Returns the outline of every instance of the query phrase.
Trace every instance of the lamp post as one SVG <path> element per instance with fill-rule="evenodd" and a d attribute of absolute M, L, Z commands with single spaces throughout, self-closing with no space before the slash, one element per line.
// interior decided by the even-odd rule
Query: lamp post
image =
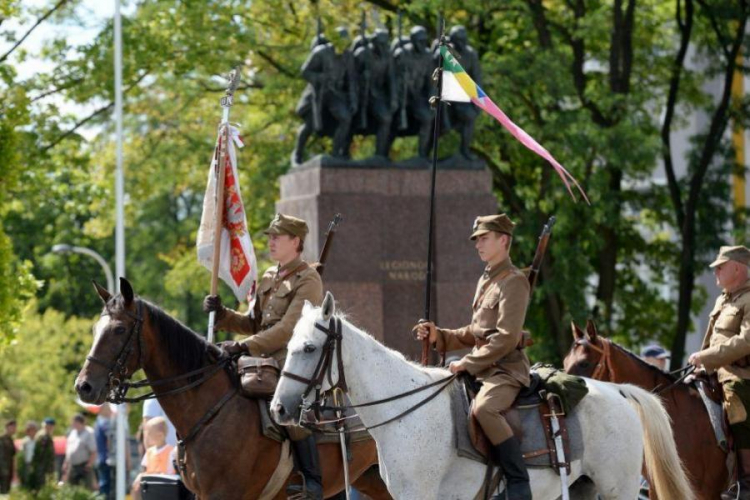
<path fill-rule="evenodd" d="M 126 465 L 125 458 L 125 444 L 126 434 L 125 430 L 126 406 L 122 403 L 118 408 L 116 419 L 117 425 L 117 444 L 116 463 L 117 485 L 117 499 L 122 500 L 125 496 L 125 469 Z M 105 259 L 98 253 L 92 249 L 66 244 L 57 244 L 52 247 L 52 253 L 60 254 L 77 253 L 91 257 L 100 264 L 105 274 L 107 283 L 107 289 L 110 294 L 115 295 L 115 285 L 111 268 Z"/>
<path fill-rule="evenodd" d="M 114 280 L 111 268 L 105 259 L 98 253 L 88 248 L 70 245 L 68 244 L 57 244 L 52 247 L 52 252 L 58 254 L 78 253 L 89 256 L 96 260 L 101 265 L 106 277 L 107 289 L 110 294 L 115 294 Z"/>

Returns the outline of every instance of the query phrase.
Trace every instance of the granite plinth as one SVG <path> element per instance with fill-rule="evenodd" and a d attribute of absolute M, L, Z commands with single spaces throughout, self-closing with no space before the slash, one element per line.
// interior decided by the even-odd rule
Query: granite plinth
<path fill-rule="evenodd" d="M 325 288 L 333 293 L 340 308 L 347 312 L 351 321 L 391 347 L 414 359 L 418 358 L 422 346 L 412 338 L 411 328 L 424 315 L 430 184 L 431 170 L 426 168 L 337 167 L 309 165 L 295 168 L 280 179 L 281 197 L 277 205 L 278 211 L 308 220 L 310 232 L 305 245 L 305 259 L 315 262 L 322 246 L 329 221 L 337 211 L 344 217 L 330 251 L 323 278 Z M 484 267 L 477 257 L 473 242 L 468 239 L 474 219 L 478 216 L 497 212 L 497 201 L 491 191 L 492 179 L 488 169 L 443 169 L 437 174 L 433 284 L 431 317 L 441 326 L 452 328 L 468 324 L 471 318 L 471 305 L 477 281 Z"/>

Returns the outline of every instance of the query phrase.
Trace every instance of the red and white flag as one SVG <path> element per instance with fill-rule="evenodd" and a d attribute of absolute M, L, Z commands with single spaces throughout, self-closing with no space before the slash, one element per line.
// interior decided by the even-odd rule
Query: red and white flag
<path fill-rule="evenodd" d="M 257 263 L 253 245 L 248 231 L 244 205 L 241 197 L 235 150 L 235 144 L 240 147 L 244 146 L 236 128 L 229 126 L 229 134 L 230 140 L 227 146 L 228 155 L 225 174 L 223 226 L 221 234 L 221 245 L 219 269 L 219 276 L 233 291 L 238 300 L 251 302 L 254 297 L 257 274 Z M 224 138 L 224 128 L 221 126 L 208 178 L 208 183 L 204 200 L 201 222 L 197 237 L 197 252 L 199 262 L 208 269 L 212 271 L 216 214 L 216 191 L 219 156 Z"/>

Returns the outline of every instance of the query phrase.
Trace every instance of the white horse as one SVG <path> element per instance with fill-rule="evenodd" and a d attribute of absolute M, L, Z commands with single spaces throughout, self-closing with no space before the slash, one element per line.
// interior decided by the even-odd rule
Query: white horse
<path fill-rule="evenodd" d="M 655 490 L 661 500 L 686 500 L 694 498 L 676 451 L 668 417 L 657 397 L 632 385 L 618 385 L 586 379 L 590 391 L 574 410 L 579 419 L 585 443 L 581 459 L 571 463 L 571 482 L 586 475 L 593 483 L 584 494 L 593 498 L 598 493 L 601 499 L 637 499 L 644 457 Z M 449 375 L 447 369 L 425 368 L 409 361 L 341 318 L 341 341 L 329 341 L 329 321 L 334 314 L 334 300 L 329 292 L 320 308 L 306 304 L 288 347 L 285 369 L 271 404 L 273 417 L 282 425 L 292 424 L 298 419 L 304 393 L 327 347 L 331 348 L 330 372 L 320 384 L 324 391 L 343 376 L 348 386 L 348 395 L 353 405 L 379 400 L 430 384 Z M 481 463 L 457 456 L 454 441 L 454 428 L 448 391 L 442 391 L 438 396 L 416 410 L 386 425 L 370 430 L 378 446 L 380 472 L 394 498 L 407 500 L 426 499 L 474 499 L 482 487 L 486 469 Z M 384 404 L 358 408 L 362 422 L 368 426 L 377 425 L 413 407 L 436 390 L 431 389 Z M 534 500 L 560 498 L 560 477 L 551 469 L 529 469 Z M 315 397 L 313 392 L 303 399 L 308 403 Z M 339 353 L 343 372 L 339 373 Z"/>

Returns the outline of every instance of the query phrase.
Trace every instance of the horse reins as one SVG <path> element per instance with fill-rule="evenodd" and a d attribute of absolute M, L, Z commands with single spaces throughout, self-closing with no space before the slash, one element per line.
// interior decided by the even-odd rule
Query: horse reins
<path fill-rule="evenodd" d="M 143 301 L 137 300 L 137 314 L 132 313 L 125 308 L 124 313 L 134 320 L 127 338 L 114 363 L 108 363 L 91 355 L 87 355 L 87 360 L 108 369 L 108 380 L 110 391 L 106 399 L 110 403 L 118 404 L 127 403 L 136 403 L 155 398 L 179 394 L 190 390 L 203 384 L 232 362 L 232 357 L 223 356 L 215 363 L 175 376 L 153 381 L 146 379 L 130 382 L 127 373 L 127 362 L 135 348 L 136 340 L 138 345 L 138 367 L 142 364 L 143 347 L 142 326 L 144 322 L 143 309 Z M 193 426 L 184 439 L 179 440 L 182 446 L 193 438 L 205 423 L 215 416 L 222 407 L 238 392 L 234 386 Z M 201 377 L 183 386 L 157 394 L 153 391 L 146 394 L 134 397 L 127 397 L 127 392 L 131 389 L 159 386 L 186 380 L 199 375 Z M 112 316 L 107 306 L 101 316 Z"/>
<path fill-rule="evenodd" d="M 576 339 L 575 346 L 586 346 L 601 354 L 600 359 L 595 368 L 590 378 L 595 379 L 613 381 L 615 375 L 611 363 L 611 359 L 610 352 L 611 344 L 609 340 L 601 338 L 602 348 L 600 348 L 588 340 L 584 339 Z M 697 369 L 692 365 L 688 365 L 666 374 L 673 376 L 681 374 L 678 378 L 669 384 L 663 387 L 658 386 L 651 390 L 651 393 L 658 395 L 675 387 L 681 383 Z M 609 378 L 605 379 L 601 378 L 605 371 Z"/>
<path fill-rule="evenodd" d="M 342 332 L 342 321 L 338 318 L 332 317 L 329 321 L 329 326 L 325 327 L 316 321 L 315 328 L 326 334 L 327 338 L 323 346 L 323 351 L 310 379 L 287 371 L 282 371 L 280 376 L 289 378 L 307 385 L 302 397 L 303 401 L 314 389 L 316 398 L 304 411 L 313 410 L 317 417 L 322 409 L 342 412 L 347 410 L 378 405 L 404 398 L 424 391 L 430 388 L 440 385 L 438 389 L 420 402 L 386 421 L 370 426 L 346 430 L 347 434 L 364 430 L 368 431 L 386 425 L 403 417 L 415 411 L 439 395 L 459 374 L 454 374 L 431 383 L 393 396 L 361 404 L 340 406 L 328 406 L 321 403 L 326 393 L 339 389 L 346 393 L 348 388 L 346 382 L 343 364 L 341 345 L 343 337 Z M 300 424 L 307 427 L 316 427 L 327 424 L 339 424 L 353 416 L 329 420 L 312 422 L 304 421 L 300 418 Z M 332 363 L 334 351 L 336 352 L 338 379 L 334 385 L 332 378 Z M 327 376 L 330 388 L 322 392 L 322 385 Z M 317 428 L 316 431 L 327 434 L 324 430 Z M 338 435 L 339 431 L 330 433 Z"/>

